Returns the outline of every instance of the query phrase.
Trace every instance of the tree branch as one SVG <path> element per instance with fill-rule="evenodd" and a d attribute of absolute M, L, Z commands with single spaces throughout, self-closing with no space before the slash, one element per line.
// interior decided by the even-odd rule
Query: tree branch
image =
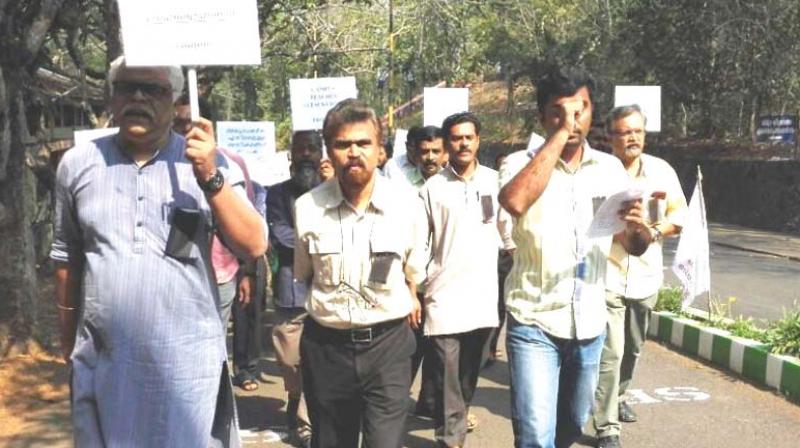
<path fill-rule="evenodd" d="M 22 64 L 26 66 L 34 60 L 38 54 L 45 40 L 53 22 L 63 4 L 64 0 L 42 0 L 40 9 L 37 16 L 32 20 L 30 25 L 24 33 L 23 52 Z"/>

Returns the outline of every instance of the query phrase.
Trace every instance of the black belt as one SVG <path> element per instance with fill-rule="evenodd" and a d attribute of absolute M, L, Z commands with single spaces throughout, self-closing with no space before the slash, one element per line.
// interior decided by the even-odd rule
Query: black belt
<path fill-rule="evenodd" d="M 407 318 L 401 318 L 393 320 L 377 323 L 369 327 L 364 327 L 348 329 L 336 329 L 323 326 L 312 319 L 307 319 L 306 324 L 306 330 L 310 326 L 312 332 L 327 339 L 333 340 L 337 342 L 354 343 L 368 343 L 382 334 L 404 323 Z"/>

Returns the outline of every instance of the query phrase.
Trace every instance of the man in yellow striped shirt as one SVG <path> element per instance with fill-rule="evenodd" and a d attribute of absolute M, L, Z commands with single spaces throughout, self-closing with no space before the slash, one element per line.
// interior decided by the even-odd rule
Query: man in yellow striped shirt
<path fill-rule="evenodd" d="M 579 69 L 562 68 L 549 71 L 537 82 L 537 101 L 541 120 L 547 135 L 545 143 L 534 151 L 524 151 L 510 155 L 501 168 L 499 202 L 514 218 L 512 236 L 515 244 L 514 265 L 506 281 L 506 302 L 509 313 L 507 349 L 511 374 L 512 420 L 516 447 L 567 447 L 579 438 L 592 406 L 606 324 L 604 277 L 612 239 L 621 243 L 631 255 L 644 253 L 650 241 L 650 232 L 643 220 L 643 207 L 640 200 L 626 201 L 618 212 L 624 230 L 614 235 L 590 235 L 588 231 L 598 207 L 609 196 L 628 190 L 629 180 L 618 158 L 591 149 L 585 139 L 591 124 L 593 79 Z"/>

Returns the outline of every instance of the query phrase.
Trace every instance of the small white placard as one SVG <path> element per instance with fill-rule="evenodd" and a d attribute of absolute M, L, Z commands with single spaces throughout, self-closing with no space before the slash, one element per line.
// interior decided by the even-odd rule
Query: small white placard
<path fill-rule="evenodd" d="M 221 121 L 216 123 L 217 127 L 217 136 L 219 145 L 227 149 L 229 149 L 241 155 L 261 155 L 275 153 L 276 149 L 275 123 L 267 121 L 251 122 L 235 122 Z"/>
<path fill-rule="evenodd" d="M 423 110 L 425 126 L 441 126 L 444 119 L 453 114 L 461 112 L 465 112 L 469 110 L 469 88 L 430 88 L 426 87 L 424 90 Z"/>
<path fill-rule="evenodd" d="M 289 151 L 282 151 L 265 155 L 256 162 L 247 161 L 248 170 L 252 179 L 263 186 L 271 186 L 289 179 L 290 177 L 290 170 Z"/>
<path fill-rule="evenodd" d="M 402 129 L 395 129 L 395 135 L 393 145 L 393 157 L 397 157 L 402 154 L 406 154 L 406 143 L 408 134 L 408 130 Z"/>
<path fill-rule="evenodd" d="M 83 146 L 89 142 L 96 139 L 110 135 L 113 135 L 117 133 L 119 129 L 117 126 L 112 128 L 103 128 L 84 130 L 75 130 L 73 135 L 74 145 L 76 147 Z"/>
<path fill-rule="evenodd" d="M 339 102 L 345 99 L 358 97 L 355 77 L 339 77 L 334 78 L 290 79 L 290 99 L 293 130 L 297 131 L 322 129 L 324 119 L 328 111 Z"/>
<path fill-rule="evenodd" d="M 130 66 L 205 65 L 261 65 L 261 53 L 256 0 L 119 0 L 121 28 L 126 64 Z"/>
<path fill-rule="evenodd" d="M 645 114 L 646 120 L 646 132 L 661 132 L 661 86 L 616 86 L 615 91 L 615 98 L 614 107 L 637 104 Z"/>
<path fill-rule="evenodd" d="M 222 121 L 217 123 L 217 139 L 219 146 L 238 154 L 244 159 L 252 178 L 261 185 L 271 185 L 263 182 L 267 180 L 263 174 L 270 170 L 265 167 L 271 163 L 271 156 L 276 153 L 275 123 L 266 121 L 256 122 L 230 122 Z"/>

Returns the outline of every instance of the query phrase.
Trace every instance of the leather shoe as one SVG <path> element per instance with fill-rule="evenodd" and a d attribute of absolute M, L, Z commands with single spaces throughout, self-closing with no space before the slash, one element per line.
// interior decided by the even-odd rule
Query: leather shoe
<path fill-rule="evenodd" d="M 628 423 L 632 422 L 636 422 L 638 419 L 637 415 L 630 406 L 630 405 L 623 401 L 619 403 L 618 412 L 619 421 Z"/>
<path fill-rule="evenodd" d="M 621 448 L 620 440 L 618 435 L 609 435 L 611 436 L 600 437 L 597 441 L 597 448 Z"/>

